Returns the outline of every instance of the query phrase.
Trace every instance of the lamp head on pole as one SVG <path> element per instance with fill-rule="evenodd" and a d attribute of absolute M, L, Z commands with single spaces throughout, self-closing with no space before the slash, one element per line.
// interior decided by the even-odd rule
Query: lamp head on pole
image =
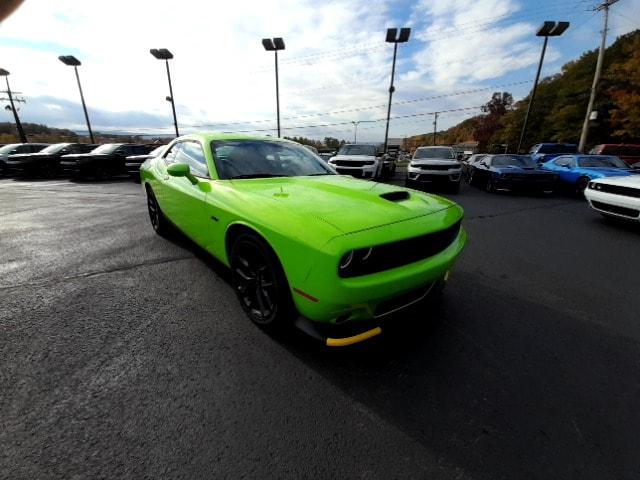
<path fill-rule="evenodd" d="M 565 22 L 545 21 L 539 28 L 536 33 L 536 36 L 546 37 L 559 36 L 563 34 L 570 26 L 570 22 Z"/>
<path fill-rule="evenodd" d="M 150 49 L 150 53 L 157 59 L 162 60 L 168 60 L 173 58 L 173 54 L 167 49 L 166 48 L 163 48 L 159 49 Z"/>
<path fill-rule="evenodd" d="M 411 29 L 409 28 L 403 28 L 399 29 L 399 36 L 397 28 L 388 28 L 385 41 L 388 43 L 405 43 L 409 40 Z"/>
<path fill-rule="evenodd" d="M 276 51 L 285 49 L 285 44 L 283 38 L 279 37 L 272 38 L 274 39 L 268 38 L 262 39 L 262 45 L 266 51 Z"/>
<path fill-rule="evenodd" d="M 74 56 L 70 55 L 65 55 L 67 56 L 60 56 L 58 57 L 61 62 L 68 66 L 80 66 L 81 62 Z"/>

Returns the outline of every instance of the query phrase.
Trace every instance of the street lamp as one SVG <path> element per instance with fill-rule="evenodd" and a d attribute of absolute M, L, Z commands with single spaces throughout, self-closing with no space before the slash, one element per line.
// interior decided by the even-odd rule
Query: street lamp
<path fill-rule="evenodd" d="M 10 72 L 4 69 L 0 68 L 0 76 L 4 76 L 5 78 L 7 89 L 7 94 L 10 102 L 14 117 L 19 136 L 22 143 L 27 143 L 27 138 L 24 131 L 21 123 L 19 119 L 18 115 L 13 99 L 11 90 L 9 84 L 8 77 L 10 74 Z"/>
<path fill-rule="evenodd" d="M 531 110 L 535 95 L 547 46 L 548 38 L 554 36 L 559 36 L 565 32 L 570 25 L 570 22 L 563 22 L 545 21 L 535 34 L 544 38 L 543 46 L 534 83 L 524 121 L 519 142 L 517 148 L 516 153 L 520 153 L 520 150 L 523 143 L 529 116 Z"/>
<path fill-rule="evenodd" d="M 169 62 L 170 59 L 173 59 L 173 55 L 166 47 L 161 49 L 150 49 L 150 53 L 157 59 L 165 61 L 167 75 L 169 87 L 170 95 L 165 99 L 171 102 L 174 124 L 176 137 L 179 137 L 179 133 L 176 114 L 173 91 L 172 90 L 172 85 L 170 73 Z"/>
<path fill-rule="evenodd" d="M 81 100 L 89 134 L 91 143 L 95 143 L 86 106 L 80 81 L 77 67 L 81 65 L 81 62 L 75 57 L 71 55 L 61 56 L 58 57 L 61 62 L 68 66 L 73 66 L 75 73 L 80 94 Z"/>
<path fill-rule="evenodd" d="M 283 39 L 278 37 L 272 39 L 268 38 L 262 39 L 262 44 L 266 51 L 274 51 L 275 57 L 275 68 L 276 90 L 277 121 L 277 129 L 278 137 L 280 137 L 280 119 L 279 96 L 279 90 L 278 67 L 278 50 L 285 50 L 285 45 Z"/>
<path fill-rule="evenodd" d="M 357 128 L 360 121 L 354 121 L 350 122 L 354 125 L 354 144 L 357 143 Z"/>
<path fill-rule="evenodd" d="M 389 90 L 389 99 L 386 123 L 383 154 L 387 153 L 388 134 L 390 117 L 390 112 L 393 92 L 395 91 L 394 82 L 397 49 L 398 43 L 406 43 L 409 39 L 411 28 L 401 28 L 398 35 L 398 28 L 388 28 L 385 42 L 394 44 L 394 48 L 392 68 L 391 78 Z"/>

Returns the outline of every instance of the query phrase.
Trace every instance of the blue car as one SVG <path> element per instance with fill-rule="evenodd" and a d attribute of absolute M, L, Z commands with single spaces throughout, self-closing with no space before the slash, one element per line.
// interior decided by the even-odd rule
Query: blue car
<path fill-rule="evenodd" d="M 469 184 L 485 188 L 486 192 L 525 190 L 550 194 L 555 191 L 558 179 L 556 174 L 539 169 L 536 164 L 528 155 L 500 154 L 496 155 L 487 155 L 479 161 L 470 165 Z"/>
<path fill-rule="evenodd" d="M 544 163 L 563 154 L 577 154 L 577 144 L 555 143 L 540 143 L 531 147 L 529 154 L 534 161 L 538 164 Z"/>
<path fill-rule="evenodd" d="M 593 155 L 563 155 L 543 164 L 541 168 L 548 171 L 558 174 L 561 184 L 569 188 L 579 194 L 583 192 L 590 180 L 607 177 L 618 176 L 625 176 L 634 174 L 627 164 L 616 156 Z M 635 174 L 639 173 L 636 169 Z"/>

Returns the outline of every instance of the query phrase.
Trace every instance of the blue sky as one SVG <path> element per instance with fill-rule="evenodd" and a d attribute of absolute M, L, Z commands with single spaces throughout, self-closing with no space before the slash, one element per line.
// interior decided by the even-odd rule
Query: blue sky
<path fill-rule="evenodd" d="M 477 107 L 488 100 L 494 90 L 510 91 L 518 99 L 529 91 L 543 42 L 533 34 L 543 20 L 571 21 L 571 28 L 561 37 L 551 39 L 542 75 L 557 73 L 561 65 L 598 45 L 603 14 L 592 11 L 595 2 L 580 0 L 533 1 L 515 0 L 326 1 L 239 1 L 223 6 L 213 2 L 182 1 L 177 9 L 173 1 L 131 2 L 112 0 L 109 5 L 83 0 L 28 0 L 0 26 L 1 66 L 11 72 L 12 89 L 22 92 L 27 101 L 19 111 L 23 120 L 76 129 L 85 128 L 73 71 L 56 60 L 59 54 L 73 54 L 83 61 L 80 71 L 92 122 L 96 130 L 124 130 L 142 133 L 171 133 L 172 127 L 164 66 L 148 53 L 149 48 L 169 47 L 176 58 L 170 63 L 181 131 L 214 130 L 272 134 L 275 126 L 275 91 L 272 54 L 263 50 L 259 39 L 269 36 L 283 36 L 288 47 L 280 56 L 281 108 L 285 135 L 353 137 L 352 121 L 359 121 L 358 140 L 379 141 L 383 136 L 392 47 L 384 42 L 386 27 L 411 26 L 411 40 L 399 48 L 392 118 L 390 136 L 401 136 L 432 131 L 433 111 L 446 111 L 439 116 L 439 128 L 445 128 L 479 112 Z M 609 45 L 617 36 L 640 27 L 640 0 L 623 0 L 612 7 Z"/>

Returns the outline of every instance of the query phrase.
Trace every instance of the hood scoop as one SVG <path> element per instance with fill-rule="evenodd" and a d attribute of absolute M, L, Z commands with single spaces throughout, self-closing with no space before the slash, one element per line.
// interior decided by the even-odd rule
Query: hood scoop
<path fill-rule="evenodd" d="M 389 192 L 381 194 L 380 197 L 390 201 L 393 202 L 399 202 L 407 200 L 410 198 L 410 193 L 406 191 L 391 191 L 393 192 Z"/>

